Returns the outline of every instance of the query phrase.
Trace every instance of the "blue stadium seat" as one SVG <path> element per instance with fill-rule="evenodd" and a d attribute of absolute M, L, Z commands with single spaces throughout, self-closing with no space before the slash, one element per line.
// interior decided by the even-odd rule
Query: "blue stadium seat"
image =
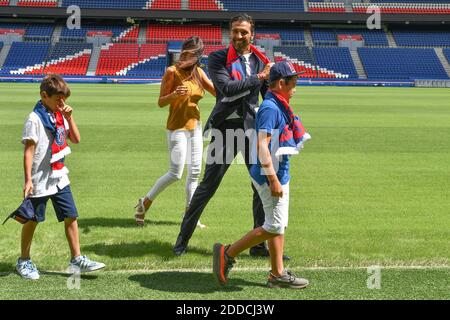
<path fill-rule="evenodd" d="M 450 63 L 450 49 L 446 48 L 448 49 L 443 49 L 444 56 L 445 56 L 449 63 Z"/>
<path fill-rule="evenodd" d="M 243 12 L 247 11 L 280 12 L 304 12 L 304 4 L 302 0 L 297 1 L 289 0 L 265 0 L 253 1 L 231 0 L 221 0 L 221 3 L 223 3 L 225 10 Z"/>
<path fill-rule="evenodd" d="M 160 57 L 156 59 L 148 59 L 148 61 L 139 64 L 127 72 L 127 76 L 136 77 L 152 77 L 159 78 L 163 76 L 167 65 L 167 59 Z"/>
<path fill-rule="evenodd" d="M 348 48 L 334 47 L 316 47 L 312 49 L 315 56 L 316 63 L 321 67 L 330 70 L 344 74 L 348 74 L 350 78 L 358 78 L 358 77 L 350 52 Z"/>
<path fill-rule="evenodd" d="M 48 60 L 57 59 L 61 58 L 78 53 L 86 49 L 93 49 L 93 45 L 91 44 L 86 43 L 82 44 L 76 43 L 72 43 L 58 42 L 52 47 L 48 56 Z"/>
<path fill-rule="evenodd" d="M 305 41 L 304 30 L 300 28 L 286 28 L 264 27 L 257 27 L 256 30 L 256 34 L 279 34 L 281 38 L 283 44 L 287 44 L 291 42 L 297 42 L 297 44 L 300 44 Z"/>
<path fill-rule="evenodd" d="M 291 58 L 296 59 L 300 61 L 304 61 L 305 63 L 316 64 L 315 60 L 313 57 L 312 52 L 308 48 L 303 46 L 301 47 L 280 47 L 276 46 L 273 48 L 273 52 L 279 52 L 290 57 Z"/>
<path fill-rule="evenodd" d="M 320 29 L 316 28 L 312 30 L 312 35 L 314 44 L 321 45 L 337 45 L 337 37 L 339 34 L 354 35 L 361 35 L 364 40 L 365 46 L 388 46 L 388 42 L 386 34 L 383 30 L 377 30 L 355 29 Z"/>
<path fill-rule="evenodd" d="M 53 25 L 49 24 L 31 24 L 27 27 L 25 37 L 27 39 L 33 38 L 44 41 L 50 41 L 53 33 L 54 27 Z"/>
<path fill-rule="evenodd" d="M 2 74 L 9 74 L 9 71 L 34 65 L 42 63 L 46 60 L 48 53 L 50 45 L 49 43 L 22 42 L 21 42 L 13 42 L 9 52 L 2 69 Z"/>
<path fill-rule="evenodd" d="M 450 46 L 450 31 L 428 30 L 401 29 L 393 29 L 392 32 L 396 43 L 400 46 Z"/>
<path fill-rule="evenodd" d="M 85 0 L 63 0 L 62 7 L 67 7 L 72 5 L 76 5 L 82 8 L 99 8 L 120 9 L 144 9 L 148 1 L 144 0 Z"/>
<path fill-rule="evenodd" d="M 88 31 L 112 31 L 113 37 L 117 37 L 129 27 L 124 26 L 110 25 L 84 25 L 79 29 L 69 29 L 66 27 L 64 27 L 61 33 L 61 41 L 70 41 L 74 40 L 77 41 L 84 40 Z"/>
<path fill-rule="evenodd" d="M 436 54 L 433 49 L 419 49 L 397 48 L 358 48 L 358 52 L 367 75 L 369 79 L 398 80 L 429 79 L 449 79 Z"/>

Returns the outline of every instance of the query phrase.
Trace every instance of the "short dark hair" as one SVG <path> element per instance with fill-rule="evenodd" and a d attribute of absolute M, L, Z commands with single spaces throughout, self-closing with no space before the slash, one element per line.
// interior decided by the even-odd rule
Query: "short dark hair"
<path fill-rule="evenodd" d="M 254 33 L 255 29 L 255 25 L 252 17 L 249 15 L 245 13 L 241 13 L 231 18 L 229 25 L 229 29 L 231 30 L 232 29 L 232 25 L 233 23 L 238 21 L 241 22 L 246 22 L 250 23 L 252 33 Z"/>
<path fill-rule="evenodd" d="M 56 94 L 61 94 L 65 96 L 67 99 L 71 94 L 71 92 L 67 84 L 63 78 L 59 75 L 55 74 L 50 74 L 46 76 L 45 76 L 40 85 L 40 92 L 46 92 L 48 96 L 52 96 Z"/>
<path fill-rule="evenodd" d="M 295 75 L 293 76 L 283 77 L 283 78 L 270 82 L 269 85 L 270 88 L 274 88 L 277 81 L 283 79 L 286 85 L 290 84 L 290 82 L 296 77 Z"/>

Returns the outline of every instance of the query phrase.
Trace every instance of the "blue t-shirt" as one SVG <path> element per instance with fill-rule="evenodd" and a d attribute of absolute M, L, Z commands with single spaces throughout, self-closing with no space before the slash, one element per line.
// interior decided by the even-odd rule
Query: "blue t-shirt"
<path fill-rule="evenodd" d="M 265 99 L 261 105 L 256 115 L 255 125 L 256 133 L 257 135 L 261 130 L 271 134 L 271 141 L 269 145 L 269 149 L 272 155 L 273 166 L 277 173 L 277 176 L 281 184 L 284 185 L 288 183 L 290 179 L 289 168 L 289 158 L 286 154 L 279 158 L 275 157 L 274 155 L 279 146 L 279 135 L 283 130 L 287 123 L 283 114 L 276 103 L 273 99 Z M 253 179 L 261 185 L 269 182 L 261 166 L 259 159 L 258 158 L 257 164 L 252 165 L 250 169 L 250 174 Z"/>

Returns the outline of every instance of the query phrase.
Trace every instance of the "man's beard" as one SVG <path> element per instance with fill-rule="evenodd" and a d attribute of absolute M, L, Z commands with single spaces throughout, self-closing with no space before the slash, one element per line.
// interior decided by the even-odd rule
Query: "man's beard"
<path fill-rule="evenodd" d="M 239 52 L 243 52 L 245 50 L 249 47 L 249 42 L 245 40 L 242 41 L 234 41 L 233 40 L 235 49 Z"/>

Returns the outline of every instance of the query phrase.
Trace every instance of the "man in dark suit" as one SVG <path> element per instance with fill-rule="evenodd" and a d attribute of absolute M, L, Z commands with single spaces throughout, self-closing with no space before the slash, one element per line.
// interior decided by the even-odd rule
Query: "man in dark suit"
<path fill-rule="evenodd" d="M 221 136 L 221 140 L 213 133 L 212 138 L 208 151 L 208 157 L 203 180 L 196 189 L 182 223 L 180 232 L 173 250 L 176 255 L 181 255 L 187 253 L 187 246 L 202 213 L 207 204 L 214 194 L 231 163 L 239 152 L 243 155 L 248 169 L 250 165 L 250 150 L 251 142 L 247 136 L 242 137 L 245 143 L 239 143 L 237 136 L 249 129 L 253 129 L 256 110 L 259 104 L 259 93 L 263 98 L 268 88 L 268 80 L 270 69 L 273 64 L 255 47 L 250 43 L 254 36 L 254 23 L 251 17 L 246 14 L 241 14 L 232 18 L 230 22 L 230 47 L 209 54 L 208 71 L 216 90 L 216 104 L 205 126 L 205 131 L 211 129 Z M 256 190 L 252 185 L 253 193 L 253 208 L 254 228 L 264 225 L 264 212 L 261 201 Z M 269 256 L 269 252 L 264 242 L 250 249 L 250 256 Z"/>

